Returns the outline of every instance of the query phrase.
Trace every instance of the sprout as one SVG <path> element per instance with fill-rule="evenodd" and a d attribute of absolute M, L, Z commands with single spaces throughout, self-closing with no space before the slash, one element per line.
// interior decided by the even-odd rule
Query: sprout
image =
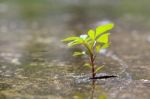
<path fill-rule="evenodd" d="M 88 34 L 83 34 L 78 37 L 77 36 L 69 37 L 63 40 L 64 42 L 68 42 L 68 46 L 71 47 L 75 46 L 76 45 L 83 45 L 85 49 L 84 51 L 79 52 L 75 52 L 74 51 L 73 56 L 80 56 L 84 55 L 88 56 L 90 60 L 89 59 L 89 63 L 85 63 L 85 65 L 83 66 L 89 67 L 91 69 L 92 73 L 92 75 L 93 79 L 96 75 L 96 73 L 100 71 L 104 66 L 97 66 L 95 63 L 96 57 L 99 52 L 102 51 L 110 46 L 109 38 L 110 34 L 108 31 L 112 29 L 115 26 L 111 23 L 107 24 L 105 24 L 97 27 L 95 32 L 93 29 L 91 29 L 86 33 Z"/>

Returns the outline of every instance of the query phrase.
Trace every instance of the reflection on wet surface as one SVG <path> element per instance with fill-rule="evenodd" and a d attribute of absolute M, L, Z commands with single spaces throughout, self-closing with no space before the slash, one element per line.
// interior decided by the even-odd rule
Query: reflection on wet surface
<path fill-rule="evenodd" d="M 126 6 L 131 7 L 128 0 L 121 2 L 117 0 L 113 2 L 108 2 L 104 0 L 97 1 L 97 0 L 90 1 L 84 6 L 85 2 L 64 0 L 64 2 L 53 1 L 49 0 L 37 0 L 37 2 L 27 0 L 23 2 L 14 0 L 16 2 L 0 2 L 0 78 L 0 99 L 149 99 L 150 95 L 150 70 L 149 66 L 150 54 L 150 44 L 149 40 L 150 34 L 146 27 L 148 27 L 150 22 L 145 18 L 150 16 L 144 13 L 142 9 L 135 5 L 134 6 L 135 8 L 140 9 L 139 12 L 129 11 Z M 71 55 L 74 50 L 81 50 L 81 48 L 68 49 L 60 40 L 71 35 L 79 35 L 88 29 L 107 22 L 113 22 L 116 24 L 116 28 L 111 33 L 111 41 L 112 43 L 110 48 L 101 52 L 98 58 L 97 64 L 101 65 L 105 65 L 104 69 L 96 76 L 113 75 L 119 76 L 115 78 L 97 80 L 93 85 L 91 80 L 89 79 L 90 75 L 90 70 L 82 66 L 86 59 L 85 57 L 75 58 Z M 145 14 L 137 16 L 137 12 L 139 15 L 140 13 Z M 104 7 L 108 5 L 108 9 Z M 58 7 L 53 5 L 58 4 Z M 147 9 L 143 8 L 144 12 Z M 140 3 L 136 2 L 139 6 Z M 44 4 L 52 4 L 50 5 L 46 5 Z M 142 26 L 142 29 L 138 28 Z M 135 16 L 139 17 L 135 18 Z"/>

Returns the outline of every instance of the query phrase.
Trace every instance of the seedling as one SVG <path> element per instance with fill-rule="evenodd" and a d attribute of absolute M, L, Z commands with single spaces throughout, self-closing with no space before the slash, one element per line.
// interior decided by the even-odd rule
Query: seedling
<path fill-rule="evenodd" d="M 89 63 L 85 63 L 84 66 L 86 66 L 90 68 L 92 73 L 92 78 L 95 78 L 97 72 L 98 72 L 105 66 L 97 66 L 95 63 L 96 58 L 98 53 L 103 49 L 104 49 L 108 48 L 110 44 L 109 39 L 109 37 L 110 33 L 108 31 L 112 29 L 115 26 L 111 23 L 110 23 L 108 24 L 107 24 L 100 26 L 97 27 L 96 30 L 91 29 L 86 33 L 88 34 L 83 34 L 78 37 L 76 36 L 72 36 L 67 38 L 62 41 L 67 42 L 68 42 L 68 46 L 71 47 L 75 46 L 76 45 L 80 45 L 84 47 L 84 50 L 80 52 L 75 52 L 74 51 L 73 56 L 79 56 L 84 55 L 88 57 L 89 59 Z"/>

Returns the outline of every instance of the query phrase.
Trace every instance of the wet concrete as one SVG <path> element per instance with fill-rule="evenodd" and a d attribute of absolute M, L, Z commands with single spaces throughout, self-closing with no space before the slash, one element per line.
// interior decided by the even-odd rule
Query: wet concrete
<path fill-rule="evenodd" d="M 148 19 L 146 22 L 146 15 L 135 18 L 136 14 L 130 15 L 131 11 L 123 12 L 126 15 L 124 15 L 116 10 L 118 8 L 123 9 L 119 6 L 121 2 L 116 1 L 109 3 L 102 0 L 100 2 L 95 0 L 92 2 L 87 2 L 94 8 L 85 6 L 83 1 L 79 6 L 78 2 L 69 2 L 62 4 L 56 2 L 48 1 L 52 4 L 61 4 L 57 7 L 47 8 L 43 7 L 40 0 L 36 3 L 31 3 L 30 7 L 34 7 L 38 9 L 32 9 L 32 11 L 37 13 L 28 19 L 30 11 L 20 8 L 22 3 L 17 3 L 3 2 L 0 6 L 3 10 L 0 10 L 1 15 L 0 22 L 0 99 L 96 99 L 99 97 L 105 97 L 109 99 L 149 99 L 150 95 L 150 72 L 149 63 L 150 57 L 150 44 L 149 39 L 150 33 L 148 28 Z M 114 22 L 116 26 L 112 32 L 111 30 L 111 47 L 98 54 L 97 64 L 101 65 L 105 65 L 104 69 L 96 76 L 117 75 L 118 77 L 107 79 L 96 80 L 94 87 L 93 88 L 92 81 L 88 78 L 91 77 L 90 70 L 82 66 L 86 59 L 85 57 L 73 58 L 71 53 L 75 50 L 81 50 L 79 47 L 68 49 L 66 45 L 61 42 L 62 39 L 71 35 L 79 35 L 82 33 L 88 31 L 86 30 L 106 22 Z M 110 9 L 100 10 L 102 14 L 97 14 L 97 10 L 93 10 L 98 8 L 98 3 L 100 3 L 102 8 L 109 5 L 115 13 L 113 16 Z M 37 14 L 40 15 L 46 13 L 41 16 L 35 17 Z M 36 4 L 41 4 L 39 8 Z M 43 4 L 48 3 L 44 0 Z M 39 10 L 41 8 L 46 11 Z M 139 28 L 142 24 L 143 28 Z M 94 4 L 94 1 L 99 2 Z M 125 9 L 127 5 L 124 5 Z M 73 10 L 66 10 L 71 9 Z"/>

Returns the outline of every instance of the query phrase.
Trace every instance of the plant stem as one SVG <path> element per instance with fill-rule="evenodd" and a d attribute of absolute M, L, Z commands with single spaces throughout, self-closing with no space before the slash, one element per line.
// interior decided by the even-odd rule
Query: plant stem
<path fill-rule="evenodd" d="M 85 47 L 86 47 L 89 53 L 90 63 L 92 67 L 92 76 L 94 78 L 96 74 L 95 72 L 95 65 L 94 62 L 96 57 L 96 55 L 94 55 L 94 47 L 93 48 L 92 51 L 87 44 L 84 44 Z M 94 46 L 94 45 L 93 46 Z"/>
<path fill-rule="evenodd" d="M 92 81 L 91 90 L 91 95 L 90 99 L 93 99 L 94 98 L 95 86 L 95 80 Z"/>
<path fill-rule="evenodd" d="M 94 78 L 96 74 L 95 72 L 95 68 L 94 59 L 94 55 L 92 53 L 90 56 L 90 60 L 92 68 L 92 77 Z"/>
<path fill-rule="evenodd" d="M 94 79 L 96 74 L 95 69 L 95 60 L 96 56 L 94 52 L 94 48 L 96 44 L 96 41 L 94 41 L 92 49 L 91 60 L 92 72 L 92 76 Z M 95 82 L 94 80 L 93 82 Z"/>

